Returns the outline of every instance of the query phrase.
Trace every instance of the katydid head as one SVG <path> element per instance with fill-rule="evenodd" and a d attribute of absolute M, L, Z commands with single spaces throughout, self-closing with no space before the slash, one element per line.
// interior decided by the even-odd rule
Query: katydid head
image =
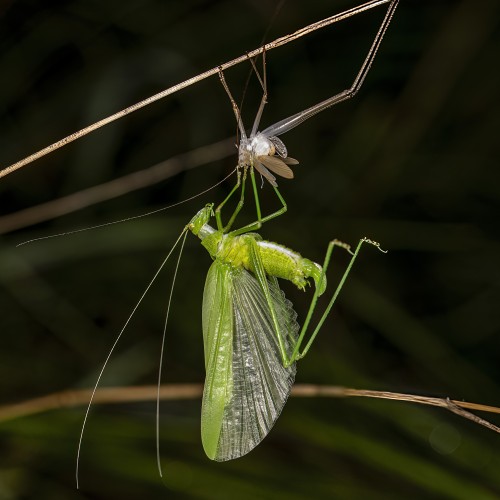
<path fill-rule="evenodd" d="M 195 235 L 198 235 L 203 226 L 209 222 L 210 218 L 214 215 L 213 208 L 214 204 L 209 202 L 205 207 L 198 211 L 198 213 L 194 216 L 186 227 L 188 229 Z"/>
<path fill-rule="evenodd" d="M 195 235 L 199 237 L 202 242 L 202 245 L 207 249 L 211 256 L 215 255 L 219 246 L 219 242 L 224 236 L 222 231 L 218 231 L 208 224 L 211 217 L 214 216 L 213 208 L 214 204 L 207 204 L 204 208 L 199 211 L 191 220 L 189 224 L 187 225 L 185 230 L 189 230 Z"/>

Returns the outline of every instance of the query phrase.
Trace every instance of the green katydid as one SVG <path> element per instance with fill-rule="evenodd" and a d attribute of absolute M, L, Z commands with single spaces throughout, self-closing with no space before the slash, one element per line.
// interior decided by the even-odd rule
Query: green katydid
<path fill-rule="evenodd" d="M 264 240 L 251 230 L 261 224 L 257 222 L 228 233 L 218 217 L 216 230 L 207 223 L 213 214 L 213 205 L 209 204 L 197 213 L 186 227 L 201 239 L 202 244 L 214 259 L 207 276 L 203 300 L 203 330 L 206 376 L 202 406 L 201 430 L 203 446 L 208 457 L 214 460 L 223 461 L 237 458 L 249 452 L 267 435 L 280 413 L 290 393 L 296 373 L 296 361 L 305 356 L 332 307 L 364 242 L 370 243 L 378 247 L 378 243 L 364 238 L 358 244 L 340 282 L 316 327 L 303 347 L 304 341 L 318 298 L 326 289 L 326 272 L 334 246 L 340 246 L 350 251 L 349 246 L 337 240 L 329 242 L 323 266 L 317 264 L 282 245 Z M 289 280 L 304 291 L 310 277 L 314 281 L 315 290 L 306 319 L 300 332 L 291 302 L 286 299 L 278 284 L 277 278 Z M 254 193 L 257 198 L 254 172 L 250 170 Z M 246 170 L 243 175 L 242 192 L 245 186 Z"/>
<path fill-rule="evenodd" d="M 77 454 L 76 476 L 77 488 L 79 483 L 79 460 L 84 430 L 96 391 L 107 364 L 129 322 L 176 247 L 182 240 L 181 253 L 188 230 L 198 236 L 214 261 L 209 270 L 204 291 L 202 315 L 206 376 L 203 398 L 201 431 L 203 446 L 208 457 L 214 460 L 223 461 L 240 457 L 252 450 L 267 435 L 280 413 L 291 391 L 296 371 L 296 361 L 305 356 L 338 297 L 363 243 L 369 243 L 381 250 L 378 243 L 366 238 L 361 239 L 352 253 L 348 245 L 337 240 L 330 240 L 322 266 L 279 244 L 264 240 L 254 231 L 264 222 L 281 215 L 282 209 L 265 217 L 261 217 L 254 171 L 250 168 L 243 170 L 240 186 L 241 192 L 239 202 L 227 225 L 223 226 L 220 209 L 230 198 L 225 199 L 215 211 L 217 230 L 207 223 L 214 214 L 213 204 L 208 204 L 196 214 L 186 226 L 142 294 L 112 346 L 100 371 L 86 411 L 81 431 Z M 332 297 L 318 323 L 305 342 L 305 337 L 319 297 L 326 289 L 326 272 L 335 246 L 344 248 L 351 253 L 351 259 Z M 300 334 L 293 306 L 280 289 L 277 278 L 287 279 L 303 290 L 311 277 L 316 287 Z M 259 220 L 230 232 L 236 215 L 242 208 L 248 171 L 251 179 Z M 177 271 L 176 267 L 166 317 L 162 349 Z M 160 475 L 161 471 L 159 452 L 159 409 L 157 415 L 157 456 Z M 161 356 L 158 389 L 158 409 L 162 360 Z M 276 195 L 284 202 L 275 186 Z"/>

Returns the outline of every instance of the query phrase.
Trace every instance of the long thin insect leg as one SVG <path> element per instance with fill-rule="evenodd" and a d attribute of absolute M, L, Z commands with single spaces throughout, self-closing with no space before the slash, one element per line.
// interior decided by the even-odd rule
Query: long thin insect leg
<path fill-rule="evenodd" d="M 320 286 L 317 286 L 311 301 L 307 315 L 302 327 L 291 357 L 291 360 L 295 360 L 300 358 L 299 350 L 308 328 L 313 314 L 317 304 L 317 300 L 319 296 L 319 292 Z M 345 249 L 352 254 L 350 247 L 351 246 L 337 240 L 334 240 L 329 243 L 322 268 L 321 281 L 326 274 L 334 247 L 337 246 Z M 339 286 L 334 294 L 334 301 L 340 291 L 340 289 L 346 276 L 344 272 L 344 276 L 339 285 Z M 349 272 L 353 262 L 352 257 L 346 272 Z M 325 319 L 326 315 L 324 315 Z"/>
<path fill-rule="evenodd" d="M 244 169 L 243 176 L 241 180 L 241 172 L 239 169 L 237 172 L 238 180 L 237 178 L 237 183 L 233 188 L 229 194 L 217 207 L 215 211 L 217 226 L 218 230 L 224 232 L 222 233 L 227 233 L 230 229 L 236 218 L 243 206 L 246 186 L 247 169 Z M 226 226 L 223 226 L 221 214 L 222 209 L 236 191 L 241 187 L 240 198 L 235 209 Z"/>
<path fill-rule="evenodd" d="M 160 477 L 163 477 L 162 473 L 160 453 L 160 393 L 162 374 L 163 360 L 166 336 L 167 327 L 173 294 L 177 276 L 181 258 L 182 256 L 185 243 L 188 232 L 185 231 L 175 269 L 172 281 L 172 284 L 168 300 L 167 308 L 164 325 L 161 344 L 159 366 L 158 375 L 157 396 L 156 419 L 156 438 L 157 460 L 157 464 Z"/>
<path fill-rule="evenodd" d="M 262 79 L 257 69 L 253 60 L 251 60 L 252 65 L 262 87 L 263 93 L 260 105 L 257 113 L 255 118 L 250 137 L 253 138 L 257 132 L 260 122 L 263 111 L 266 104 L 268 95 L 267 90 L 266 62 L 266 54 L 264 49 L 262 54 L 263 60 L 263 76 Z"/>
<path fill-rule="evenodd" d="M 351 253 L 350 246 L 337 240 L 331 241 L 328 246 L 323 266 L 322 279 L 324 277 L 330 261 L 333 250 L 335 246 L 343 248 L 350 252 L 352 256 L 348 265 L 334 293 L 323 314 L 310 337 L 302 352 L 299 352 L 302 343 L 308 328 L 317 303 L 318 295 L 318 288 L 316 289 L 310 304 L 309 310 L 303 325 L 301 331 L 290 360 L 291 363 L 305 356 L 330 312 L 349 274 L 363 244 L 366 243 L 373 245 L 381 251 L 385 253 L 380 247 L 379 243 L 373 241 L 367 238 L 363 238 L 359 242 L 354 252 Z"/>
<path fill-rule="evenodd" d="M 274 328 L 278 341 L 279 348 L 283 364 L 286 367 L 290 365 L 288 354 L 286 351 L 285 342 L 275 310 L 268 284 L 266 272 L 256 244 L 255 240 L 250 240 L 250 259 L 252 263 L 253 271 L 265 296 L 270 312 Z"/>
<path fill-rule="evenodd" d="M 277 188 L 278 187 L 273 186 L 274 190 L 280 201 L 282 205 L 282 208 L 262 218 L 258 193 L 258 188 L 256 184 L 255 176 L 253 168 L 250 171 L 250 175 L 252 183 L 257 214 L 257 221 L 252 223 L 248 224 L 241 228 L 232 232 L 231 234 L 236 235 L 243 234 L 247 232 L 256 231 L 261 227 L 263 223 L 268 221 L 281 215 L 287 211 L 287 205 L 283 197 Z"/>
<path fill-rule="evenodd" d="M 392 0 L 380 27 L 367 55 L 351 87 L 305 110 L 295 114 L 276 123 L 265 129 L 262 133 L 266 136 L 278 136 L 292 129 L 311 117 L 327 108 L 335 105 L 343 101 L 351 98 L 358 92 L 362 85 L 366 76 L 370 69 L 380 45 L 398 4 L 398 0 Z"/>
<path fill-rule="evenodd" d="M 246 140 L 247 137 L 242 120 L 241 115 L 239 108 L 230 91 L 221 68 L 219 68 L 219 77 L 222 84 L 229 98 L 233 108 L 233 111 L 235 115 L 242 140 Z"/>
<path fill-rule="evenodd" d="M 283 197 L 276 186 L 273 186 L 274 190 L 280 201 L 282 205 L 282 208 L 268 215 L 261 219 L 261 224 L 279 216 L 283 214 L 287 211 L 287 205 Z"/>
<path fill-rule="evenodd" d="M 245 169 L 243 175 L 241 186 L 240 198 L 234 211 L 227 224 L 223 229 L 223 233 L 227 233 L 230 229 L 236 218 L 242 208 L 244 204 L 245 191 L 246 187 L 247 169 Z"/>
<path fill-rule="evenodd" d="M 222 230 L 225 234 L 229 231 L 236 218 L 243 206 L 244 201 L 247 170 L 245 167 L 242 179 L 240 178 L 240 170 L 238 170 L 238 178 L 237 183 L 226 198 L 218 205 L 215 212 L 218 230 Z M 239 229 L 232 232 L 233 236 L 260 229 L 263 223 L 268 221 L 281 215 L 287 211 L 287 205 L 283 197 L 276 186 L 273 186 L 276 194 L 282 205 L 280 209 L 262 218 L 257 184 L 256 183 L 254 169 L 250 167 L 250 174 L 256 207 L 257 217 L 257 221 L 246 225 Z M 223 226 L 221 215 L 222 209 L 238 188 L 241 183 L 241 190 L 240 199 L 227 225 Z"/>

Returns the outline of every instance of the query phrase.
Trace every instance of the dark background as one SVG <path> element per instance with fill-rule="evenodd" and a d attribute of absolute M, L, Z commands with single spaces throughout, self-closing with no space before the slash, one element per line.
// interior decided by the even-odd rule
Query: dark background
<path fill-rule="evenodd" d="M 300 160 L 295 179 L 279 183 L 290 208 L 286 215 L 262 227 L 261 234 L 321 263 L 328 240 L 335 237 L 354 244 L 363 235 L 381 242 L 387 255 L 365 246 L 334 311 L 307 357 L 299 363 L 297 383 L 330 384 L 455 398 L 500 406 L 499 174 L 500 3 L 496 0 L 428 1 L 402 0 L 375 62 L 358 97 L 316 116 L 282 137 L 292 155 Z M 292 398 L 268 438 L 245 458 L 220 465 L 205 458 L 199 436 L 200 400 L 163 402 L 160 440 L 165 479 L 159 479 L 155 461 L 154 402 L 93 407 L 81 457 L 81 491 L 75 491 L 74 474 L 77 444 L 84 411 L 82 407 L 49 412 L 0 423 L 0 499 L 139 498 L 415 498 L 492 499 L 500 497 L 500 436 L 443 410 L 381 400 Z M 236 166 L 235 150 L 226 148 L 220 158 L 147 187 L 101 203 L 90 203 L 86 208 L 36 224 L 22 211 L 56 199 L 145 169 L 180 154 L 235 136 L 234 115 L 217 77 L 212 77 L 146 108 L 0 180 L 2 246 L 0 258 L 1 403 L 9 404 L 61 390 L 92 386 L 109 349 L 145 286 L 190 217 L 207 202 L 223 200 L 235 178 L 193 201 L 150 217 L 16 248 L 18 242 L 135 216 L 193 196 L 225 177 Z M 259 0 L 174 2 L 147 0 L 124 2 L 4 2 L 0 8 L 0 159 L 3 167 L 107 115 L 259 46 L 265 33 L 268 41 L 355 5 L 352 1 L 287 2 L 273 21 L 274 3 Z M 269 102 L 262 121 L 264 127 L 324 99 L 350 85 L 386 9 L 381 7 L 268 53 Z M 196 239 L 188 237 L 166 339 L 164 383 L 203 381 L 201 297 L 210 258 Z M 172 272 L 170 265 L 147 296 L 108 366 L 102 386 L 154 384 L 157 376 L 160 340 Z M 242 98 L 251 65 L 242 63 L 225 74 L 238 102 Z M 247 87 L 243 114 L 249 128 L 262 92 L 254 76 Z M 310 294 L 299 293 L 285 283 L 283 287 L 303 318 Z M 267 184 L 260 193 L 265 213 L 278 207 Z M 335 255 L 330 284 L 347 263 L 347 255 Z M 254 216 L 251 203 L 240 224 Z"/>

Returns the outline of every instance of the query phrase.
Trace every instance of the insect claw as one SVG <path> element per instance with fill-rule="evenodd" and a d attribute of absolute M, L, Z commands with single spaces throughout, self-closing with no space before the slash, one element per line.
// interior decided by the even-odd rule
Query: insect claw
<path fill-rule="evenodd" d="M 341 241 L 337 239 L 335 239 L 330 242 L 335 246 L 337 246 L 343 248 L 352 255 L 354 255 L 354 254 L 351 249 L 351 245 L 348 244 Z"/>
<path fill-rule="evenodd" d="M 387 253 L 388 252 L 387 250 L 383 250 L 380 246 L 380 243 L 370 239 L 366 237 L 365 237 L 361 239 L 360 243 L 368 243 L 374 246 L 380 251 L 383 253 Z"/>

